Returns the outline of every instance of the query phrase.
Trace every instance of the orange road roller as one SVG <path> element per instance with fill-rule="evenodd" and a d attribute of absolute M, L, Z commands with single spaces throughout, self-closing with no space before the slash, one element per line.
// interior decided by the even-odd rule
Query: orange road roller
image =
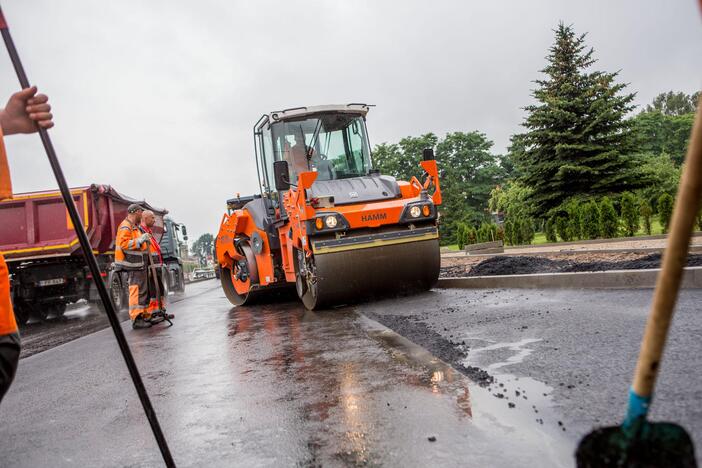
<path fill-rule="evenodd" d="M 224 214 L 216 240 L 216 255 L 221 271 L 220 279 L 227 298 L 235 305 L 243 305 L 274 292 L 277 288 L 294 286 L 305 307 L 311 310 L 354 302 L 363 299 L 431 288 L 438 278 L 440 265 L 439 239 L 437 221 L 441 195 L 438 170 L 432 149 L 424 149 L 417 176 L 408 181 L 400 181 L 373 168 L 366 123 L 369 107 L 366 103 L 293 108 L 264 114 L 253 127 L 260 194 L 227 200 L 228 212 Z"/>

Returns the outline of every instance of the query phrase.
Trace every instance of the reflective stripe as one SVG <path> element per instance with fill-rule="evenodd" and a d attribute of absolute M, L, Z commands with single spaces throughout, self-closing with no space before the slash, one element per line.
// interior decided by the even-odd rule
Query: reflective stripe
<path fill-rule="evenodd" d="M 128 226 L 121 226 L 117 229 L 120 230 L 122 230 L 123 229 L 131 231 L 133 229 Z"/>
<path fill-rule="evenodd" d="M 132 248 L 136 247 L 135 242 L 135 240 L 130 240 L 127 245 L 128 250 L 129 249 L 133 249 Z"/>
<path fill-rule="evenodd" d="M 143 261 L 138 263 L 129 262 L 125 260 L 126 261 L 116 261 L 115 264 L 120 266 L 134 268 L 142 268 L 144 265 Z"/>

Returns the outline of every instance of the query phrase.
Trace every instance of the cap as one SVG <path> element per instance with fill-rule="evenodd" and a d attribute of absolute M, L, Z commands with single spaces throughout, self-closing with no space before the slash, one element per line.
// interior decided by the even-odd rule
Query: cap
<path fill-rule="evenodd" d="M 141 205 L 137 204 L 132 204 L 128 206 L 127 211 L 129 213 L 134 213 L 138 211 L 144 211 L 143 207 Z"/>

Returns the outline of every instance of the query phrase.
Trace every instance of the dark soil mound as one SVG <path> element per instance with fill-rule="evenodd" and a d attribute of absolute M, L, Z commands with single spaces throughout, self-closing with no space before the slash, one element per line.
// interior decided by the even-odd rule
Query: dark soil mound
<path fill-rule="evenodd" d="M 479 263 L 470 269 L 466 276 L 479 276 L 502 275 L 565 272 L 585 272 L 615 270 L 630 270 L 659 268 L 661 261 L 661 253 L 655 253 L 638 259 L 618 261 L 602 261 L 580 262 L 569 260 L 556 260 L 542 257 L 520 256 L 497 256 L 489 258 Z M 702 255 L 688 255 L 687 266 L 702 266 Z M 450 273 L 457 274 L 457 270 L 453 267 Z"/>
<path fill-rule="evenodd" d="M 472 267 L 467 276 L 480 276 L 543 273 L 563 271 L 564 268 L 571 266 L 572 262 L 564 260 L 554 260 L 542 257 L 520 256 L 496 256 L 487 259 Z"/>
<path fill-rule="evenodd" d="M 658 252 L 638 259 L 619 261 L 603 261 L 574 263 L 570 266 L 566 267 L 560 271 L 569 272 L 603 271 L 610 270 L 622 270 L 651 269 L 660 268 L 662 255 Z M 689 255 L 688 258 L 687 266 L 702 266 L 702 255 Z"/>

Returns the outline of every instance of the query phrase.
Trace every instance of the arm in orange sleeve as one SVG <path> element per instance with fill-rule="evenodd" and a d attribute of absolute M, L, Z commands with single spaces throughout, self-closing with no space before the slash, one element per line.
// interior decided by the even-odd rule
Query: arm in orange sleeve
<path fill-rule="evenodd" d="M 115 242 L 116 246 L 124 250 L 136 250 L 136 242 L 132 236 L 132 230 L 127 226 L 123 224 L 119 226 Z"/>
<path fill-rule="evenodd" d="M 8 162 L 4 144 L 2 128 L 0 126 L 0 200 L 6 199 L 12 197 L 12 187 Z"/>

